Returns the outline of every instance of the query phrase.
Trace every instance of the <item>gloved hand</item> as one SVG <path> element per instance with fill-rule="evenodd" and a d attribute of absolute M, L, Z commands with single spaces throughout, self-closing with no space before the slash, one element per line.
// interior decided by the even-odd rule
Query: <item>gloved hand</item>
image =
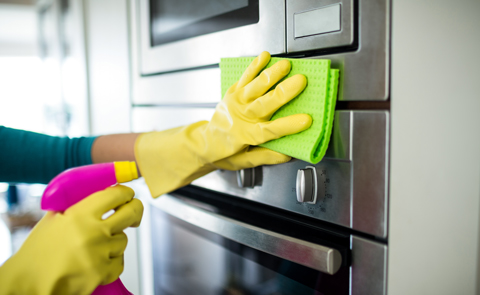
<path fill-rule="evenodd" d="M 123 230 L 128 227 L 135 227 L 139 225 L 143 214 L 143 204 L 137 199 L 132 199 L 135 193 L 130 188 L 119 185 L 93 194 L 67 209 L 64 213 L 48 212 L 34 228 L 18 252 L 9 259 L 0 269 L 0 294 L 91 294 L 99 284 L 107 284 L 116 280 L 123 271 L 123 254 L 127 244 L 127 238 Z M 102 215 L 114 208 L 115 213 L 102 221 Z"/>
<path fill-rule="evenodd" d="M 215 162 L 210 165 L 213 171 L 217 169 L 221 169 L 225 170 L 236 171 L 242 169 L 250 168 L 255 167 L 262 165 L 272 165 L 284 163 L 290 161 L 292 157 L 271 150 L 263 147 L 253 146 L 249 146 L 243 150 L 231 156 L 221 160 Z"/>
<path fill-rule="evenodd" d="M 311 127 L 311 117 L 306 114 L 298 114 L 269 121 L 274 112 L 302 92 L 306 85 L 306 78 L 302 75 L 295 75 L 278 84 L 274 90 L 266 92 L 289 73 L 291 66 L 289 61 L 283 60 L 278 62 L 258 75 L 270 60 L 269 52 L 263 52 L 251 63 L 237 83 L 230 87 L 222 101 L 217 105 L 216 110 L 210 122 L 202 121 L 183 127 L 179 127 L 164 131 L 141 134 L 136 140 L 135 149 L 136 161 L 153 197 L 157 197 L 165 193 L 185 185 L 197 178 L 225 165 L 234 170 L 267 164 L 275 164 L 288 161 L 290 158 L 275 152 L 260 149 L 247 152 L 246 149 L 251 145 L 256 145 L 291 134 L 297 133 Z"/>

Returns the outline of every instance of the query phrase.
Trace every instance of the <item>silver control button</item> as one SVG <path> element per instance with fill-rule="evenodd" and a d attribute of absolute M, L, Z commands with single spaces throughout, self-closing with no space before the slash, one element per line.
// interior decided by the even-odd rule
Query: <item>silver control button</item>
<path fill-rule="evenodd" d="M 255 185 L 255 169 L 253 168 L 247 168 L 249 169 L 244 169 L 237 171 L 237 182 L 239 187 L 244 188 L 253 188 Z"/>
<path fill-rule="evenodd" d="M 308 166 L 304 169 L 299 169 L 297 173 L 296 186 L 296 191 L 297 201 L 303 203 L 315 203 L 317 198 L 317 179 L 315 167 L 311 166 Z"/>

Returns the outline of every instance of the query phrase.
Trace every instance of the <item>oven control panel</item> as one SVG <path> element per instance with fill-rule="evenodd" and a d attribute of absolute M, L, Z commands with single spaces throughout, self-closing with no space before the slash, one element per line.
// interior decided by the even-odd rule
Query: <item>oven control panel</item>
<path fill-rule="evenodd" d="M 284 164 L 260 167 L 238 171 L 216 171 L 193 182 L 195 185 L 291 211 L 344 226 L 383 238 L 387 238 L 388 147 L 389 117 L 388 111 L 337 111 L 335 115 L 334 126 L 328 150 L 323 160 L 315 165 L 299 160 L 293 160 Z"/>

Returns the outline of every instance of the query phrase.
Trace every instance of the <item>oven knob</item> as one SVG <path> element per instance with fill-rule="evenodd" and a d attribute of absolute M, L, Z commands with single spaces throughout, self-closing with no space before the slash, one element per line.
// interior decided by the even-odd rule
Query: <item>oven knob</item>
<path fill-rule="evenodd" d="M 255 168 L 247 168 L 249 169 L 244 169 L 237 171 L 237 182 L 239 187 L 244 188 L 253 188 L 255 185 Z"/>
<path fill-rule="evenodd" d="M 316 171 L 314 166 L 308 166 L 304 169 L 299 169 L 297 173 L 296 186 L 296 191 L 297 201 L 303 203 L 316 203 L 317 186 Z"/>

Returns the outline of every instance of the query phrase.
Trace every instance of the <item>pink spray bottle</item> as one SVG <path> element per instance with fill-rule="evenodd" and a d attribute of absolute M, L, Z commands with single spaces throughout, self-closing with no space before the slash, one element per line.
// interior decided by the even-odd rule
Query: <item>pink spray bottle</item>
<path fill-rule="evenodd" d="M 77 167 L 65 171 L 56 176 L 48 185 L 41 199 L 41 207 L 43 210 L 56 211 L 64 211 L 71 206 L 88 196 L 96 192 L 118 183 L 128 182 L 138 178 L 138 174 L 135 162 L 115 162 L 109 163 L 95 164 Z M 111 284 L 105 285 L 99 285 L 91 295 L 133 295 L 125 287 L 119 278 Z"/>

